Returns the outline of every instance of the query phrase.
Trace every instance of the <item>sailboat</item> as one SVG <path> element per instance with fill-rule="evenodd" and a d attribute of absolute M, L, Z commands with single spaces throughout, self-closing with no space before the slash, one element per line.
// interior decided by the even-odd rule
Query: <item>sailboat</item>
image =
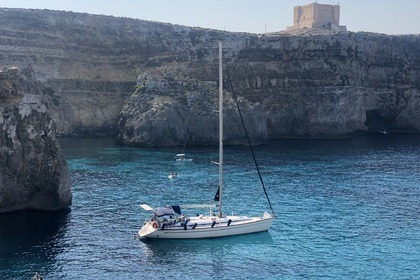
<path fill-rule="evenodd" d="M 222 211 L 223 171 L 223 92 L 222 59 L 222 43 L 219 41 L 219 140 L 219 160 L 216 164 L 219 166 L 219 185 L 213 203 L 208 204 L 180 205 L 176 205 L 153 208 L 146 204 L 139 205 L 145 210 L 153 213 L 153 217 L 144 223 L 138 233 L 139 239 L 186 239 L 209 238 L 230 236 L 267 231 L 271 226 L 274 220 L 274 216 L 265 211 L 262 216 L 255 217 L 230 215 L 225 215 Z M 190 217 L 182 214 L 182 209 L 186 208 L 209 208 L 209 213 L 205 215 L 202 214 Z M 213 213 L 213 209 L 215 209 L 218 201 L 218 209 L 217 213 Z"/>

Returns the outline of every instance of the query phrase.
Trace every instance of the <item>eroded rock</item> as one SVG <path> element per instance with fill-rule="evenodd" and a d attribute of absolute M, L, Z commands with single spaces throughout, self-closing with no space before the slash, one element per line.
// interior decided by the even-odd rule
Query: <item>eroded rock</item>
<path fill-rule="evenodd" d="M 56 125 L 44 106 L 39 100 L 39 95 L 25 94 L 22 90 L 25 84 L 35 92 L 39 90 L 33 81 L 25 81 L 16 68 L 11 69 L 3 68 L 0 72 L 0 212 L 30 209 L 47 210 L 57 210 L 68 207 L 71 203 L 72 197 L 70 190 L 70 184 L 68 168 L 55 136 Z"/>

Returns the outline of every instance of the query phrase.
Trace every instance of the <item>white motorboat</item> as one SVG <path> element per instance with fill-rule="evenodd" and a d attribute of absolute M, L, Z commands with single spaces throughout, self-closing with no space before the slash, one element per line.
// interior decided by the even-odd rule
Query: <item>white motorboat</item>
<path fill-rule="evenodd" d="M 175 161 L 180 162 L 188 162 L 193 160 L 185 157 L 187 156 L 183 153 L 181 154 L 177 154 L 175 157 Z"/>

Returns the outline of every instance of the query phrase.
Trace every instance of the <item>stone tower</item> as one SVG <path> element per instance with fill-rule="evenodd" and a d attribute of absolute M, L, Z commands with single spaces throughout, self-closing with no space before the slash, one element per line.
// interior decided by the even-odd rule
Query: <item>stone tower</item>
<path fill-rule="evenodd" d="M 290 30 L 306 28 L 319 29 L 341 31 L 346 31 L 346 26 L 339 26 L 340 14 L 340 5 L 333 5 L 313 3 L 304 6 L 300 6 L 294 7 L 294 15 L 293 26 L 287 28 Z"/>

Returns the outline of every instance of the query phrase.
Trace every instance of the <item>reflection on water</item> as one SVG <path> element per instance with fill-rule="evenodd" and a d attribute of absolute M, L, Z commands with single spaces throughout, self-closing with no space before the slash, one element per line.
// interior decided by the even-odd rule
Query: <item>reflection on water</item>
<path fill-rule="evenodd" d="M 142 240 L 145 245 L 145 257 L 154 259 L 158 256 L 161 256 L 163 251 L 167 254 L 199 254 L 206 253 L 210 250 L 213 250 L 217 252 L 221 250 L 235 250 L 241 247 L 250 245 L 254 246 L 267 245 L 273 244 L 273 240 L 269 232 L 263 232 L 259 233 L 236 236 L 210 239 L 205 239 L 205 242 L 199 239 L 195 240 L 169 240 Z"/>
<path fill-rule="evenodd" d="M 0 276 L 9 272 L 14 272 L 15 276 L 22 276 L 26 275 L 28 279 L 37 271 L 46 271 L 46 265 L 53 266 L 57 255 L 63 248 L 62 239 L 65 233 L 70 214 L 69 210 L 56 211 L 58 212 L 36 211 L 22 211 L 10 213 L 4 213 L 0 214 Z"/>
<path fill-rule="evenodd" d="M 236 278 L 232 271 L 232 264 L 239 270 L 245 263 L 250 266 L 255 265 L 262 269 L 265 265 L 263 260 L 271 256 L 274 243 L 270 232 L 262 232 L 260 233 L 211 239 L 183 240 L 145 240 L 143 249 L 144 256 L 139 263 L 143 266 L 154 267 L 163 265 L 168 268 L 167 275 L 177 279 L 184 277 L 185 269 L 178 269 L 187 267 L 192 272 L 188 275 L 197 279 L 209 277 L 217 279 L 226 279 L 227 275 L 232 275 L 227 278 Z M 242 263 L 238 262 L 239 257 L 243 259 Z M 205 272 L 203 274 L 203 268 L 205 268 Z M 246 270 L 246 267 L 241 268 Z"/>

